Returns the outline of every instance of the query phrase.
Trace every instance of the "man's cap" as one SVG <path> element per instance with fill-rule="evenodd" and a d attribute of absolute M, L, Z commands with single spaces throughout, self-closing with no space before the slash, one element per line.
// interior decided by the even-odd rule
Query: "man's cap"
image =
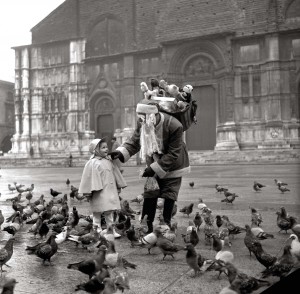
<path fill-rule="evenodd" d="M 89 152 L 93 154 L 95 149 L 96 149 L 97 145 L 101 143 L 99 142 L 106 142 L 106 138 L 105 137 L 101 139 L 95 139 L 90 142 L 89 147 Z"/>
<path fill-rule="evenodd" d="M 151 100 L 147 99 L 143 99 L 137 104 L 136 111 L 137 113 L 141 113 L 150 114 L 154 113 L 154 114 L 159 112 L 158 109 L 158 104 L 155 102 Z"/>

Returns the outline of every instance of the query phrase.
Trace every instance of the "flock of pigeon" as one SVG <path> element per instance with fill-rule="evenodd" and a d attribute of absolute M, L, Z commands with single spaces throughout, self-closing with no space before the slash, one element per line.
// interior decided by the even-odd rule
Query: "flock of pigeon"
<path fill-rule="evenodd" d="M 88 293 L 98 293 L 109 294 L 130 289 L 128 269 L 135 270 L 138 266 L 131 261 L 127 260 L 121 253 L 116 251 L 113 227 L 121 234 L 123 239 L 133 247 L 147 249 L 149 255 L 154 247 L 158 248 L 163 255 L 163 261 L 169 255 L 172 259 L 179 252 L 184 251 L 187 265 L 192 271 L 195 278 L 210 271 L 218 272 L 218 278 L 223 274 L 227 276 L 229 284 L 226 288 L 222 289 L 220 293 L 251 293 L 272 283 L 266 278 L 273 276 L 283 278 L 299 268 L 300 256 L 300 225 L 295 217 L 288 214 L 285 207 L 281 207 L 277 214 L 277 227 L 285 233 L 292 232 L 287 238 L 280 256 L 275 256 L 265 251 L 262 240 L 275 238 L 273 234 L 264 231 L 261 226 L 263 218 L 259 211 L 253 207 L 249 207 L 251 215 L 251 225 L 247 224 L 243 227 L 233 223 L 227 215 L 214 215 L 213 211 L 199 198 L 194 217 L 194 202 L 178 210 L 190 220 L 184 233 L 179 234 L 177 221 L 173 221 L 171 227 L 165 224 L 162 215 L 158 215 L 158 223 L 151 234 L 146 234 L 147 228 L 145 224 L 147 216 L 141 219 L 140 212 L 133 210 L 130 203 L 142 204 L 143 200 L 142 194 L 129 201 L 120 197 L 121 203 L 121 210 L 115 213 L 113 226 L 107 226 L 100 234 L 93 225 L 91 216 L 80 214 L 76 206 L 71 207 L 69 198 L 80 202 L 86 199 L 78 194 L 78 190 L 67 178 L 66 185 L 71 188 L 69 195 L 50 188 L 51 201 L 46 202 L 44 195 L 40 195 L 38 199 L 33 201 L 34 184 L 27 188 L 18 183 L 8 184 L 8 189 L 11 193 L 18 192 L 17 196 L 9 198 L 5 201 L 11 202 L 12 214 L 5 219 L 0 209 L 0 228 L 11 236 L 4 246 L 0 248 L 0 271 L 4 272 L 3 268 L 13 256 L 13 248 L 16 234 L 23 228 L 38 239 L 34 245 L 25 247 L 26 252 L 40 258 L 43 264 L 52 263 L 51 259 L 57 252 L 60 245 L 64 242 L 73 242 L 77 248 L 86 248 L 89 254 L 84 250 L 80 262 L 66 264 L 66 269 L 78 271 L 87 276 L 87 282 L 74 286 L 74 291 L 82 290 Z M 248 275 L 238 270 L 234 263 L 234 253 L 230 250 L 235 240 L 235 235 L 244 234 L 244 244 L 249 252 L 250 258 L 255 258 L 265 268 L 260 274 L 259 278 Z M 203 231 L 205 244 L 215 251 L 214 258 L 207 258 L 195 248 L 200 242 L 200 235 Z M 225 198 L 220 201 L 232 204 L 238 195 L 230 192 L 224 187 L 216 185 L 216 191 L 224 194 Z M 16 283 L 16 279 L 8 279 L 3 287 L 2 293 L 13 293 Z M 275 179 L 276 186 L 283 193 L 288 192 L 287 184 Z M 256 193 L 262 190 L 265 186 L 254 181 L 253 189 Z M 163 199 L 159 199 L 157 209 L 161 212 L 163 205 Z M 177 214 L 177 204 L 173 211 L 173 217 Z M 189 182 L 190 187 L 194 188 L 194 182 Z"/>

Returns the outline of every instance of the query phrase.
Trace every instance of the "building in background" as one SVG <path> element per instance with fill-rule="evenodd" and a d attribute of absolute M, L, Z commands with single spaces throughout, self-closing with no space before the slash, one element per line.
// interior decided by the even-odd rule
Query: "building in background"
<path fill-rule="evenodd" d="M 11 150 L 12 146 L 11 139 L 15 133 L 14 106 L 14 84 L 10 82 L 0 80 L 0 155 L 3 155 L 3 153 L 6 153 Z"/>
<path fill-rule="evenodd" d="M 198 103 L 197 123 L 186 132 L 187 148 L 192 151 L 211 150 L 235 150 L 288 149 L 299 148 L 300 62 L 300 0 L 242 0 L 238 1 L 216 0 L 204 1 L 194 0 L 184 1 L 162 0 L 67 0 L 32 29 L 32 45 L 14 47 L 16 59 L 15 74 L 15 130 L 12 152 L 26 155 L 33 146 L 35 154 L 84 154 L 88 152 L 87 145 L 91 138 L 116 135 L 120 143 L 131 134 L 136 122 L 135 106 L 142 97 L 140 82 L 145 81 L 149 84 L 150 78 L 155 77 L 180 86 L 190 84 L 194 86 L 193 97 Z"/>

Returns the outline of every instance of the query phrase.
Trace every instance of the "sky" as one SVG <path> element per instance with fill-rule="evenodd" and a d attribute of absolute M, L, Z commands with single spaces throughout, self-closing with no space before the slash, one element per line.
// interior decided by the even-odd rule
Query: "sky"
<path fill-rule="evenodd" d="M 0 80 L 11 82 L 14 82 L 15 52 L 11 47 L 13 47 L 31 44 L 31 29 L 48 15 L 65 0 L 0 0 Z"/>

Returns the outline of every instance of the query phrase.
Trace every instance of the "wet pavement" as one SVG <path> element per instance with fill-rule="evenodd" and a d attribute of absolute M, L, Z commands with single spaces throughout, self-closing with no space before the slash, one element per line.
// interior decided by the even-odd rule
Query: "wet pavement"
<path fill-rule="evenodd" d="M 285 206 L 290 215 L 300 216 L 300 165 L 288 165 L 249 165 L 193 166 L 192 171 L 188 176 L 184 177 L 178 201 L 178 209 L 192 202 L 197 205 L 199 196 L 212 210 L 214 214 L 228 215 L 230 220 L 239 225 L 249 224 L 251 219 L 249 205 L 257 207 L 263 216 L 262 229 L 275 235 L 275 239 L 262 241 L 265 251 L 280 256 L 283 243 L 288 236 L 284 233 L 278 233 L 275 213 L 280 206 Z M 217 272 L 207 272 L 195 278 L 190 277 L 193 273 L 185 263 L 185 251 L 178 252 L 173 260 L 169 255 L 162 261 L 163 256 L 158 248 L 154 248 L 151 255 L 147 255 L 147 249 L 141 248 L 131 248 L 126 236 L 116 241 L 116 249 L 131 262 L 138 264 L 137 270 L 129 269 L 130 289 L 124 293 L 218 293 L 228 282 L 225 276 L 217 280 Z M 41 260 L 34 255 L 28 255 L 25 250 L 26 246 L 38 243 L 28 231 L 31 225 L 25 224 L 15 236 L 14 253 L 5 270 L 0 280 L 0 286 L 6 276 L 17 279 L 18 283 L 15 289 L 15 293 L 41 293 L 45 294 L 56 293 L 73 293 L 77 284 L 87 281 L 87 276 L 74 270 L 67 269 L 68 263 L 82 260 L 92 254 L 68 241 L 60 244 L 58 252 L 52 259 L 53 266 L 42 265 Z M 35 186 L 33 200 L 37 200 L 42 193 L 48 202 L 51 198 L 49 188 L 69 194 L 70 190 L 65 183 L 68 177 L 74 186 L 78 187 L 83 168 L 35 168 L 5 169 L 1 168 L 0 173 L 0 206 L 5 218 L 13 213 L 11 203 L 5 200 L 18 194 L 8 191 L 8 185 L 15 181 L 29 187 L 33 182 Z M 235 257 L 234 264 L 243 272 L 257 277 L 264 267 L 258 263 L 255 258 L 249 258 L 249 254 L 243 242 L 244 234 L 240 234 L 233 241 L 233 245 L 230 250 L 234 252 Z M 127 188 L 122 191 L 122 197 L 128 200 L 132 199 L 143 191 L 144 179 L 140 179 L 138 175 L 141 167 L 125 167 L 124 175 L 128 184 Z M 215 183 L 224 186 L 240 196 L 232 205 L 219 202 L 225 197 L 214 190 Z M 183 244 L 181 234 L 185 232 L 189 220 L 192 219 L 198 209 L 196 207 L 190 218 L 178 212 L 174 219 L 178 222 L 179 230 L 176 243 Z M 208 258 L 212 258 L 216 255 L 210 246 L 204 244 L 203 224 L 199 232 L 200 242 L 195 248 L 203 255 Z M 89 204 L 85 201 L 69 200 L 69 206 L 76 206 L 80 214 L 89 215 Z M 286 181 L 291 191 L 283 194 L 275 187 L 274 178 Z M 254 179 L 266 185 L 260 193 L 254 192 L 252 187 Z M 10 236 L 7 232 L 0 231 L 0 248 Z M 133 203 L 132 208 L 137 211 L 141 209 L 141 205 Z M 194 189 L 188 185 L 192 180 L 195 184 Z"/>

